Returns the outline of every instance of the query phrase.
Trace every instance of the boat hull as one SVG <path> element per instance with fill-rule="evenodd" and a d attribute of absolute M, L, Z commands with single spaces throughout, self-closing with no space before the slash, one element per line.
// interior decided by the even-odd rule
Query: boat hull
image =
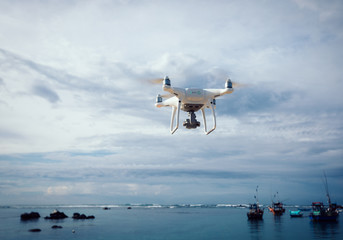
<path fill-rule="evenodd" d="M 263 218 L 263 213 L 247 213 L 248 219 L 249 220 L 262 220 Z"/>
<path fill-rule="evenodd" d="M 294 218 L 298 218 L 303 217 L 302 213 L 301 215 L 295 214 L 292 215 L 291 213 L 290 217 Z"/>
<path fill-rule="evenodd" d="M 337 221 L 338 215 L 330 216 L 316 215 L 312 215 L 312 213 L 309 217 L 312 221 L 317 222 L 332 222 Z"/>
<path fill-rule="evenodd" d="M 278 216 L 282 215 L 285 211 L 285 209 L 275 209 L 271 207 L 269 207 L 270 212 L 274 213 L 273 214 L 273 215 Z"/>
<path fill-rule="evenodd" d="M 290 211 L 290 217 L 303 217 L 303 213 L 299 210 L 297 211 Z"/>

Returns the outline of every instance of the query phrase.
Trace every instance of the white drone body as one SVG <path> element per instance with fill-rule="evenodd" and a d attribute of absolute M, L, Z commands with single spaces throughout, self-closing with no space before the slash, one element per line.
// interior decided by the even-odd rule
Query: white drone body
<path fill-rule="evenodd" d="M 162 89 L 172 95 L 165 97 L 167 99 L 163 100 L 163 95 L 158 94 L 156 98 L 156 102 L 155 106 L 159 108 L 162 107 L 172 107 L 172 112 L 170 128 L 171 134 L 172 134 L 178 129 L 179 125 L 179 121 L 180 109 L 188 113 L 189 119 L 186 119 L 182 124 L 188 129 L 192 129 L 200 127 L 200 123 L 196 119 L 195 112 L 201 110 L 202 112 L 204 127 L 204 131 L 207 135 L 214 131 L 216 127 L 216 118 L 215 114 L 216 102 L 216 98 L 233 92 L 232 83 L 230 79 L 226 80 L 225 89 L 209 89 L 187 88 L 180 88 L 172 87 L 170 80 L 167 75 L 163 81 Z M 207 129 L 205 111 L 206 108 L 210 108 L 212 110 L 213 120 L 213 126 L 208 132 Z M 176 122 L 174 127 L 175 117 L 176 115 Z"/>

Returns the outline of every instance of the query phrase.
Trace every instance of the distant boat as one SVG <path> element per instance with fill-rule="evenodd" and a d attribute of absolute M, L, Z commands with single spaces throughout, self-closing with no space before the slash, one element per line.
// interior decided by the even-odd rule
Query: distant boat
<path fill-rule="evenodd" d="M 258 204 L 254 203 L 256 204 L 250 204 L 250 210 L 247 214 L 249 220 L 262 220 L 263 218 L 263 213 L 264 213 L 263 209 L 261 209 L 258 205 Z"/>
<path fill-rule="evenodd" d="M 263 219 L 263 215 L 264 211 L 259 207 L 258 198 L 258 187 L 257 185 L 256 191 L 256 195 L 253 197 L 256 199 L 256 203 L 252 204 L 250 204 L 249 211 L 247 214 L 248 219 L 251 220 L 261 220 Z"/>
<path fill-rule="evenodd" d="M 273 200 L 272 202 L 272 206 L 270 206 L 268 207 L 269 211 L 273 213 L 274 215 L 278 216 L 282 215 L 285 211 L 284 206 L 283 208 L 283 203 L 279 200 L 275 202 Z M 277 196 L 278 199 L 278 191 L 276 195 L 274 195 L 274 199 Z"/>
<path fill-rule="evenodd" d="M 322 202 L 313 202 L 312 205 L 312 212 L 309 216 L 311 220 L 315 222 L 328 221 L 336 221 L 339 215 L 338 208 L 337 210 L 337 206 L 335 203 L 331 203 L 331 201 L 328 188 L 327 179 L 325 173 L 324 174 L 324 183 L 328 200 L 328 205 L 326 208 Z"/>
<path fill-rule="evenodd" d="M 309 216 L 311 220 L 316 222 L 325 221 L 336 221 L 339 215 L 336 204 L 331 203 L 330 202 L 328 207 L 325 207 L 323 203 L 321 202 L 313 202 L 312 205 L 312 212 Z"/>
<path fill-rule="evenodd" d="M 268 207 L 270 211 L 271 212 L 275 215 L 278 216 L 282 215 L 285 211 L 284 206 L 283 208 L 283 203 L 279 201 L 277 202 L 272 202 L 272 206 Z"/>
<path fill-rule="evenodd" d="M 303 213 L 299 210 L 295 211 L 291 211 L 290 209 L 290 217 L 303 217 Z"/>
<path fill-rule="evenodd" d="M 311 208 L 298 208 L 298 210 L 303 211 L 311 211 Z"/>

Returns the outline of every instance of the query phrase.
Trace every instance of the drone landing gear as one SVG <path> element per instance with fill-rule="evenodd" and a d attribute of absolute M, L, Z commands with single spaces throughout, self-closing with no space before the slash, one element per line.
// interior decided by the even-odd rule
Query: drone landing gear
<path fill-rule="evenodd" d="M 211 130 L 207 131 L 207 126 L 206 121 L 205 110 L 203 109 L 201 109 L 203 117 L 204 125 L 204 130 L 206 134 L 207 135 L 211 133 L 211 132 L 215 130 L 216 126 L 216 119 L 214 107 L 215 103 L 214 101 L 212 102 L 211 103 L 210 107 L 212 111 L 213 121 L 213 126 Z"/>
<path fill-rule="evenodd" d="M 193 129 L 199 127 L 200 127 L 200 122 L 196 120 L 196 116 L 194 112 L 195 111 L 189 111 L 188 114 L 189 119 L 187 119 L 183 122 L 183 126 L 184 126 L 188 129 Z"/>
<path fill-rule="evenodd" d="M 177 107 L 173 107 L 172 110 L 170 129 L 171 134 L 174 134 L 177 129 L 178 129 L 179 125 L 179 119 L 180 113 L 181 101 L 178 101 Z M 184 126 L 188 129 L 192 129 L 196 128 L 200 126 L 200 122 L 196 121 L 196 116 L 194 110 L 189 110 L 188 113 L 189 119 L 187 119 L 183 122 L 183 126 Z M 204 124 L 204 131 L 207 135 L 214 131 L 216 127 L 216 119 L 214 107 L 215 103 L 214 101 L 210 104 L 209 108 L 210 107 L 212 111 L 213 121 L 213 127 L 208 132 L 207 130 L 206 117 L 204 108 L 201 108 Z M 175 123 L 176 126 L 174 126 L 174 121 Z"/>

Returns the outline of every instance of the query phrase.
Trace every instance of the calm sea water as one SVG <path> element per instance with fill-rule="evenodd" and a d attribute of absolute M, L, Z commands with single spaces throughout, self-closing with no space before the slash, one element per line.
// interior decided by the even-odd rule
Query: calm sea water
<path fill-rule="evenodd" d="M 193 206 L 185 205 L 162 206 L 156 205 L 134 205 L 131 210 L 124 205 L 112 205 L 110 210 L 103 210 L 101 206 L 94 206 L 22 206 L 0 207 L 0 240 L 22 239 L 80 239 L 84 240 L 117 239 L 123 240 L 144 239 L 185 239 L 189 240 L 210 239 L 283 239 L 343 239 L 342 218 L 335 223 L 312 223 L 308 217 L 309 212 L 305 212 L 304 218 L 290 218 L 288 211 L 296 208 L 288 208 L 283 216 L 275 217 L 265 208 L 264 221 L 248 221 L 246 214 L 248 209 L 220 205 L 216 206 L 197 205 Z M 42 217 L 38 220 L 22 222 L 19 217 L 23 212 L 38 211 Z M 56 208 L 70 217 L 63 220 L 45 220 L 44 217 L 49 215 Z M 75 220 L 71 218 L 74 212 L 83 213 L 87 215 L 94 215 L 96 219 L 80 220 Z M 61 225 L 63 229 L 52 229 L 51 225 Z M 40 228 L 42 232 L 28 232 L 33 228 Z"/>

